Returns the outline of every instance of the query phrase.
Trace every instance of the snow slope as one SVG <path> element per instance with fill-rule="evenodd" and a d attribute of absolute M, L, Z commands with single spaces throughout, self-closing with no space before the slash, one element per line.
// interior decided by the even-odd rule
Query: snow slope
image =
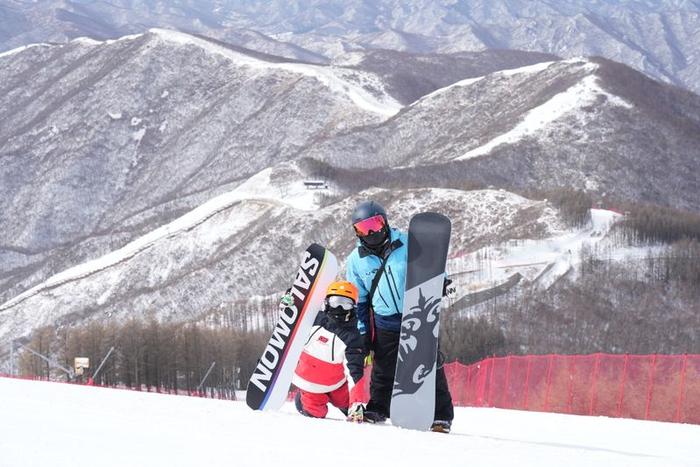
<path fill-rule="evenodd" d="M 620 219 L 621 215 L 612 211 L 600 209 L 592 209 L 590 222 L 584 227 L 574 230 L 564 230 L 542 239 L 513 240 L 490 246 L 465 254 L 458 254 L 448 259 L 448 269 L 458 289 L 468 293 L 478 292 L 506 282 L 517 272 L 540 288 L 547 289 L 559 279 L 568 273 L 579 263 L 582 249 L 591 249 L 605 237 L 614 223 Z M 643 255 L 644 252 L 629 252 Z"/>
<path fill-rule="evenodd" d="M 577 112 L 581 113 L 583 108 L 596 104 L 603 96 L 609 104 L 629 108 L 633 106 L 621 98 L 605 91 L 598 83 L 599 79 L 594 75 L 588 75 L 572 86 L 541 105 L 528 111 L 520 122 L 512 129 L 502 134 L 483 145 L 470 150 L 466 153 L 456 158 L 456 160 L 463 160 L 485 155 L 501 144 L 512 144 L 528 136 L 532 136 L 543 130 L 550 124 L 568 114 Z M 547 68 L 551 62 L 526 67 L 519 69 L 498 72 L 505 76 L 511 76 L 520 72 L 534 73 L 539 72 Z M 597 69 L 598 65 L 584 60 L 582 68 L 591 73 Z M 572 63 L 576 61 L 566 61 Z"/>
<path fill-rule="evenodd" d="M 284 181 L 273 184 L 271 178 L 274 169 L 267 168 L 252 177 L 235 189 L 214 198 L 170 223 L 163 226 L 141 237 L 119 249 L 95 259 L 63 271 L 51 277 L 46 281 L 26 291 L 9 301 L 0 305 L 1 312 L 45 290 L 55 288 L 67 282 L 86 277 L 96 272 L 101 271 L 129 259 L 151 247 L 160 240 L 171 237 L 202 224 L 216 214 L 243 200 L 260 200 L 283 204 L 302 210 L 312 210 L 319 207 L 314 200 L 314 192 L 306 189 L 301 180 Z M 230 227 L 245 227 L 252 220 L 248 218 L 238 218 L 236 226 L 229 224 Z M 212 231 L 212 237 L 217 234 Z"/>
<path fill-rule="evenodd" d="M 242 402 L 232 402 L 0 378 L 0 400 L 2 404 L 2 422 L 0 426 L 0 463 L 1 467 L 122 466 L 223 466 L 330 465 L 334 467 L 363 465 L 396 465 L 399 460 L 404 467 L 439 465 L 502 466 L 593 466 L 668 467 L 700 465 L 700 426 L 641 421 L 476 408 L 457 408 L 453 433 L 449 435 L 411 431 L 387 426 L 355 425 L 339 420 L 317 420 L 300 417 L 289 404 L 280 412 L 253 412 Z M 341 413 L 331 410 L 332 416 L 339 419 Z"/>

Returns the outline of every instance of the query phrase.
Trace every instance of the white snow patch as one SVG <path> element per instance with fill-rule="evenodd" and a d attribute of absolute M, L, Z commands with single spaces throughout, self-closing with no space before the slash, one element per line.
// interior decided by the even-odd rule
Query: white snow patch
<path fill-rule="evenodd" d="M 102 44 L 102 42 L 88 37 L 79 37 L 70 41 L 71 43 L 75 43 L 77 44 L 91 46 L 98 45 Z"/>
<path fill-rule="evenodd" d="M 0 429 L 2 465 L 17 467 L 44 466 L 58 467 L 191 466 L 308 466 L 312 457 L 335 467 L 358 466 L 357 456 L 338 454 L 341 443 L 362 442 L 362 457 L 372 460 L 372 465 L 397 465 L 398 459 L 403 467 L 424 467 L 435 464 L 504 467 L 598 466 L 679 467 L 698 466 L 698 444 L 700 426 L 694 425 L 483 408 L 456 408 L 452 434 L 447 435 L 402 429 L 393 426 L 347 423 L 336 409 L 330 407 L 328 420 L 312 419 L 298 415 L 289 402 L 278 412 L 249 410 L 246 403 L 54 383 L 0 378 L 0 398 L 3 402 L 3 417 Z"/>
<path fill-rule="evenodd" d="M 225 57 L 238 65 L 261 69 L 278 69 L 315 78 L 335 93 L 346 96 L 358 107 L 364 110 L 381 115 L 387 118 L 394 116 L 401 110 L 402 105 L 386 94 L 380 98 L 376 97 L 363 88 L 352 82 L 342 79 L 336 72 L 332 66 L 326 66 L 292 63 L 272 63 L 252 57 L 187 34 L 175 31 L 162 29 L 151 29 L 150 32 L 155 34 L 163 40 L 183 45 L 193 45 L 201 48 L 207 52 Z"/>
<path fill-rule="evenodd" d="M 135 40 L 141 38 L 144 34 L 140 33 L 139 34 L 135 34 L 123 36 L 116 39 L 111 39 L 103 41 L 102 44 L 106 44 L 107 45 L 119 42 Z"/>
<path fill-rule="evenodd" d="M 133 133 L 132 132 L 131 138 L 138 143 L 140 143 L 146 132 L 146 128 L 142 128 L 137 131 Z"/>
<path fill-rule="evenodd" d="M 356 51 L 352 51 L 346 53 L 339 57 L 333 58 L 333 64 L 339 66 L 345 66 L 347 67 L 359 65 L 364 59 L 366 55 L 364 52 Z"/>
<path fill-rule="evenodd" d="M 538 73 L 545 70 L 553 64 L 559 62 L 552 61 L 544 62 L 538 63 L 531 65 L 510 69 L 500 70 L 494 73 L 506 76 L 513 76 L 518 74 L 529 73 Z"/>
<path fill-rule="evenodd" d="M 465 79 L 460 81 L 436 90 L 422 97 L 411 104 L 410 105 L 412 106 L 422 101 L 433 98 L 446 92 L 452 89 L 459 87 L 465 87 L 475 83 L 483 79 L 485 77 L 483 76 L 478 77 Z"/>
<path fill-rule="evenodd" d="M 486 77 L 494 75 L 513 76 L 518 74 L 531 73 L 529 74 L 538 73 L 545 70 L 554 63 L 564 63 L 562 62 L 549 61 L 511 69 L 500 70 L 487 75 L 465 79 L 436 90 L 422 97 L 410 105 L 412 106 L 422 101 L 442 94 L 452 89 L 459 87 L 464 87 L 469 86 L 482 80 Z"/>
<path fill-rule="evenodd" d="M 610 94 L 599 86 L 598 79 L 595 75 L 588 75 L 565 91 L 556 95 L 543 104 L 527 112 L 522 121 L 509 131 L 498 136 L 482 146 L 472 149 L 455 160 L 463 160 L 485 155 L 501 144 L 512 144 L 527 136 L 534 135 L 551 123 L 569 113 L 575 112 L 588 105 L 594 104 L 599 96 L 606 96 L 608 104 L 629 108 L 633 106 L 620 97 Z"/>
<path fill-rule="evenodd" d="M 4 52 L 0 52 L 0 58 L 17 54 L 29 49 L 37 47 L 51 47 L 51 44 L 37 43 L 35 44 L 31 44 L 18 47 Z"/>

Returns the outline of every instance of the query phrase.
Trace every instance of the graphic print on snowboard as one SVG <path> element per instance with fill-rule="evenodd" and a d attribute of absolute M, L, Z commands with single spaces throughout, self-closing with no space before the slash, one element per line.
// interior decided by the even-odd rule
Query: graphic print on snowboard
<path fill-rule="evenodd" d="M 418 299 L 411 297 L 410 303 L 418 303 L 410 309 L 404 312 L 401 328 L 400 346 L 397 361 L 404 362 L 408 359 L 408 354 L 414 352 L 425 357 L 430 356 L 429 349 L 434 339 L 438 339 L 439 331 L 439 325 L 440 298 L 432 297 L 426 298 L 423 294 L 423 287 L 418 286 Z M 423 363 L 419 363 L 414 369 L 411 380 L 403 380 L 400 385 L 395 384 L 393 396 L 404 394 L 415 394 L 421 387 L 432 370 L 433 362 L 426 358 Z M 418 348 L 422 344 L 428 349 Z M 431 290 L 430 285 L 426 289 Z M 441 274 L 438 279 L 442 278 Z"/>
<path fill-rule="evenodd" d="M 291 289 L 294 305 L 288 308 L 288 313 L 282 312 L 267 345 L 260 358 L 247 386 L 246 402 L 253 410 L 278 410 L 286 400 L 295 367 L 317 314 L 322 307 L 327 287 L 336 277 L 338 270 L 337 260 L 333 254 L 318 244 L 312 244 L 303 254 L 301 263 Z"/>
<path fill-rule="evenodd" d="M 410 220 L 408 239 L 408 262 L 397 363 L 390 411 L 392 424 L 406 428 L 428 430 L 433 423 L 435 406 L 436 363 L 439 328 L 439 315 L 445 276 L 445 268 L 451 231 L 451 223 L 447 217 L 436 213 L 420 213 Z"/>

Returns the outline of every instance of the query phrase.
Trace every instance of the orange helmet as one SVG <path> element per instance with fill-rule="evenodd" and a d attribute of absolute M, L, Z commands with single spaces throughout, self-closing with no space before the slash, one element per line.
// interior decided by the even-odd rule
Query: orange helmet
<path fill-rule="evenodd" d="M 358 290 L 355 285 L 350 282 L 346 281 L 337 281 L 332 283 L 331 283 L 327 289 L 326 296 L 336 295 L 351 298 L 356 304 L 358 300 Z"/>

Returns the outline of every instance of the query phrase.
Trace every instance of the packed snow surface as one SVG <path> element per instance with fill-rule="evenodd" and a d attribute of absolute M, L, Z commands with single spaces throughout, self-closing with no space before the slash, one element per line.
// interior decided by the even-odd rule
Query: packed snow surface
<path fill-rule="evenodd" d="M 594 466 L 667 467 L 700 465 L 700 426 L 666 423 L 477 408 L 457 408 L 452 434 L 447 435 L 406 430 L 387 425 L 355 425 L 343 421 L 339 412 L 332 408 L 331 415 L 336 419 L 320 420 L 301 417 L 288 405 L 280 412 L 258 412 L 250 410 L 244 403 L 145 393 L 81 386 L 0 378 L 0 400 L 2 404 L 2 422 L 0 426 L 0 464 L 4 467 L 115 466 L 254 466 L 310 465 L 355 466 L 362 464 L 413 467 L 466 465 L 495 467 L 504 466 Z"/>

